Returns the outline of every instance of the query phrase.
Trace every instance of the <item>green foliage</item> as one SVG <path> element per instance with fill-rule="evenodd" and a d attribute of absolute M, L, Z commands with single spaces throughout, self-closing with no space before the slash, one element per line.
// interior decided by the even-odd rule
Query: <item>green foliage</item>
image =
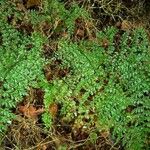
<path fill-rule="evenodd" d="M 148 62 L 150 61 L 149 45 L 147 36 L 143 29 L 138 29 L 131 32 L 124 32 L 116 44 L 116 36 L 121 35 L 117 29 L 111 27 L 97 33 L 97 40 L 91 42 L 83 41 L 76 43 L 68 41 L 62 39 L 59 43 L 59 50 L 55 53 L 55 57 L 51 60 L 61 60 L 60 68 L 69 68 L 70 72 L 64 78 L 51 81 L 52 87 L 51 89 L 53 96 L 50 93 L 49 98 L 45 98 L 45 102 L 46 106 L 55 101 L 61 104 L 61 114 L 62 118 L 69 122 L 74 119 L 77 124 L 85 128 L 90 128 L 95 119 L 93 118 L 97 118 L 96 123 L 97 128 L 107 130 L 113 129 L 113 137 L 116 143 L 122 139 L 126 149 L 143 149 L 146 143 L 146 139 L 148 135 L 149 125 L 149 113 L 150 107 L 149 103 L 150 75 L 150 67 Z M 107 39 L 108 47 L 103 46 L 102 42 Z M 85 119 L 90 119 L 89 123 L 82 121 Z"/>
<path fill-rule="evenodd" d="M 17 3 L 9 1 L 1 1 L 0 4 L 1 8 L 0 17 L 0 62 L 1 60 L 0 67 L 0 83 L 2 83 L 0 90 L 0 101 L 1 99 L 0 108 L 0 131 L 4 130 L 6 125 L 11 123 L 11 118 L 15 117 L 11 112 L 12 108 L 16 107 L 17 103 L 21 101 L 23 96 L 27 95 L 27 91 L 30 86 L 35 86 L 37 78 L 43 78 L 42 70 L 45 60 L 41 57 L 42 47 L 43 43 L 46 41 L 36 30 L 38 30 L 40 26 L 40 23 L 47 21 L 54 24 L 56 20 L 64 21 L 65 26 L 70 34 L 73 33 L 74 28 L 76 19 L 81 16 L 85 18 L 88 16 L 85 11 L 77 6 L 78 5 L 73 5 L 69 10 L 65 9 L 64 5 L 56 0 L 50 1 L 46 0 L 41 3 L 43 3 L 41 12 L 35 10 L 31 10 L 26 13 L 26 17 L 24 17 L 24 10 L 20 11 L 16 5 Z M 30 34 L 23 30 L 27 29 L 20 29 L 17 27 L 20 20 L 26 26 L 31 25 L 36 29 L 34 32 L 31 29 Z M 43 120 L 51 120 L 50 118 L 46 119 Z M 47 97 L 47 95 L 44 96 Z"/>
<path fill-rule="evenodd" d="M 62 3 L 57 0 L 45 0 L 43 3 L 43 12 L 48 15 L 52 16 L 51 18 L 51 22 L 54 23 L 57 21 L 62 22 L 63 26 L 63 30 L 66 30 L 68 34 L 72 35 L 74 31 L 75 27 L 75 20 L 81 17 L 81 18 L 85 19 L 85 20 L 90 18 L 88 13 L 84 9 L 79 7 L 75 2 L 70 8 L 66 9 L 64 3 Z"/>
<path fill-rule="evenodd" d="M 36 79 L 42 75 L 42 68 L 44 64 L 44 60 L 41 56 L 41 53 L 42 45 L 44 41 L 43 37 L 38 33 L 33 33 L 30 37 L 16 30 L 14 27 L 2 19 L 4 19 L 2 15 L 1 14 L 0 25 L 0 30 L 2 42 L 0 46 L 0 61 L 1 59 L 0 68 L 0 80 L 2 84 L 0 88 L 0 102 L 1 100 L 0 107 L 0 131 L 2 131 L 7 123 L 10 123 L 10 120 L 13 116 L 11 112 L 11 109 L 15 107 L 17 103 L 21 101 L 23 96 L 27 95 L 27 90 L 36 83 Z"/>
<path fill-rule="evenodd" d="M 89 133 L 89 137 L 92 143 L 96 143 L 98 137 L 97 133 L 88 131 L 94 126 L 98 131 L 105 130 L 112 135 L 112 139 L 117 143 L 121 141 L 127 150 L 137 150 L 146 149 L 148 144 L 148 137 L 150 125 L 150 105 L 149 101 L 150 77 L 150 48 L 147 35 L 143 29 L 139 29 L 122 33 L 115 28 L 111 27 L 107 28 L 103 31 L 97 32 L 95 40 L 86 40 L 78 42 L 74 42 L 70 40 L 74 34 L 76 20 L 80 18 L 86 22 L 86 19 L 89 19 L 89 15 L 85 10 L 74 3 L 69 9 L 64 4 L 57 0 L 43 0 L 39 11 L 33 10 L 26 10 L 26 15 L 24 18 L 24 13 L 16 9 L 15 3 L 3 1 L 0 1 L 1 10 L 0 13 L 0 132 L 5 130 L 7 125 L 11 124 L 11 119 L 15 117 L 12 111 L 27 93 L 27 90 L 37 84 L 45 91 L 44 98 L 44 102 L 45 112 L 42 117 L 44 123 L 46 128 L 51 128 L 56 116 L 55 117 L 49 109 L 52 104 L 60 105 L 60 110 L 56 113 L 61 122 L 70 123 L 74 123 L 72 129 L 81 128 Z M 50 64 L 58 60 L 61 62 L 57 67 L 61 70 L 70 70 L 63 76 L 57 76 L 48 82 L 44 79 L 42 69 L 45 64 L 45 60 L 41 55 L 43 43 L 48 41 L 36 31 L 41 31 L 44 23 L 52 25 L 49 32 L 50 35 L 54 34 L 59 35 L 65 32 L 69 34 L 68 38 L 58 40 L 58 49 L 50 60 Z M 26 25 L 30 24 L 35 29 L 29 34 L 17 28 L 19 20 Z"/>

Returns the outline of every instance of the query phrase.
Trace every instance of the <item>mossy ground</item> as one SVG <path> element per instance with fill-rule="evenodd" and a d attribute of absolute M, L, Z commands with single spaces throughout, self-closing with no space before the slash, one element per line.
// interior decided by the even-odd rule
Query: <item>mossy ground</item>
<path fill-rule="evenodd" d="M 44 103 L 43 101 L 44 97 L 44 91 L 39 88 L 30 88 L 28 91 L 28 95 L 23 98 L 21 103 L 18 104 L 16 108 L 12 110 L 17 117 L 12 123 L 3 137 L 0 149 L 11 150 L 59 150 L 119 150 L 123 150 L 121 141 L 117 144 L 110 138 L 111 131 L 104 130 L 100 132 L 96 130 L 96 136 L 94 130 L 96 129 L 92 128 L 85 132 L 80 127 L 75 129 L 73 119 L 69 124 L 61 119 L 59 115 L 61 107 L 59 104 L 55 103 L 51 105 L 49 109 L 51 114 L 53 115 L 53 124 L 50 132 L 45 130 L 42 118 Z M 95 39 L 96 32 L 101 30 L 109 26 L 114 26 L 119 29 L 120 32 L 135 29 L 133 28 L 144 27 L 149 35 L 150 12 L 149 8 L 150 4 L 149 0 L 141 1 L 143 0 L 113 0 L 115 1 L 107 0 L 93 0 L 89 1 L 83 0 L 60 0 L 67 10 L 75 3 L 81 7 L 85 8 L 91 16 L 90 20 L 82 17 L 75 20 L 75 29 L 70 28 L 71 32 L 70 40 L 78 42 L 83 39 L 91 41 Z M 8 23 L 15 27 L 18 31 L 28 35 L 29 36 L 34 32 L 40 32 L 50 40 L 43 45 L 43 56 L 47 59 L 51 58 L 58 49 L 58 40 L 63 37 L 67 38 L 69 33 L 67 32 L 65 23 L 61 20 L 57 16 L 61 11 L 53 17 L 51 22 L 47 21 L 49 16 L 42 16 L 42 14 L 46 8 L 44 1 L 36 0 L 10 0 L 10 2 L 22 16 L 17 17 L 12 13 L 8 15 Z M 42 70 L 48 82 L 50 81 L 67 76 L 69 72 L 69 68 L 59 68 L 60 61 L 58 60 L 46 65 Z M 107 47 L 107 40 L 102 42 L 102 46 Z M 34 12 L 38 12 L 39 15 L 33 16 Z M 33 45 L 28 45 L 29 50 Z M 2 42 L 0 38 L 0 44 Z M 84 93 L 84 89 L 81 93 Z"/>

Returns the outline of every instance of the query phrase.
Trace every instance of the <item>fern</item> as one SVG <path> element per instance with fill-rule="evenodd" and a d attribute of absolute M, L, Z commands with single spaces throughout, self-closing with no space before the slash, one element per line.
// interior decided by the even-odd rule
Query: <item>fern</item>
<path fill-rule="evenodd" d="M 89 18 L 89 14 L 82 8 L 75 4 L 68 8 L 58 0 L 43 0 L 41 6 L 40 11 L 28 10 L 23 23 L 28 24 L 32 24 L 35 30 L 29 36 L 25 33 L 18 31 L 16 25 L 17 21 L 22 20 L 24 14 L 16 9 L 15 3 L 4 1 L 0 1 L 1 8 L 0 17 L 0 103 L 0 132 L 6 130 L 7 125 L 11 124 L 11 119 L 15 117 L 12 110 L 22 99 L 27 94 L 27 90 L 32 86 L 37 85 L 43 89 L 45 93 L 44 98 L 45 113 L 43 114 L 42 118 L 46 128 L 51 128 L 56 119 L 49 109 L 51 105 L 55 103 L 61 106 L 57 116 L 61 119 L 61 122 L 74 123 L 72 127 L 74 129 L 79 128 L 88 132 L 93 126 L 99 131 L 105 130 L 109 132 L 112 131 L 112 138 L 116 144 L 121 141 L 126 149 L 130 150 L 134 149 L 139 150 L 148 148 L 148 139 L 150 124 L 150 117 L 149 113 L 150 109 L 149 97 L 150 81 L 150 48 L 147 35 L 143 29 L 138 29 L 131 31 L 120 33 L 115 27 L 109 27 L 100 32 L 97 32 L 95 40 L 91 41 L 86 40 L 78 42 L 73 42 L 70 40 L 74 34 L 76 19 L 81 18 L 85 21 Z M 53 24 L 51 34 L 56 33 L 61 34 L 60 30 L 69 34 L 67 39 L 60 39 L 58 43 L 58 49 L 50 60 L 50 64 L 57 60 L 62 60 L 58 67 L 62 70 L 66 68 L 70 71 L 63 77 L 56 77 L 49 82 L 44 79 L 42 69 L 46 62 L 41 55 L 43 42 L 48 41 L 36 31 L 41 30 L 43 22 Z M 91 133 L 90 135 L 95 143 L 97 135 Z M 10 23 L 8 18 L 13 18 Z"/>
<path fill-rule="evenodd" d="M 150 86 L 149 77 L 149 43 L 146 34 L 142 29 L 138 29 L 132 32 L 124 32 L 120 40 L 120 45 L 115 45 L 115 38 L 118 33 L 117 29 L 111 27 L 97 33 L 97 40 L 92 42 L 82 41 L 79 43 L 73 43 L 62 39 L 59 43 L 59 50 L 55 53 L 55 57 L 51 61 L 58 59 L 62 61 L 59 68 L 70 68 L 70 72 L 66 77 L 52 81 L 53 85 L 58 87 L 54 97 L 50 96 L 52 101 L 56 101 L 62 104 L 61 112 L 62 117 L 69 122 L 74 118 L 75 120 L 74 124 L 79 127 L 90 128 L 96 118 L 96 128 L 103 130 L 108 130 L 113 129 L 112 138 L 118 142 L 122 140 L 126 149 L 144 149 L 149 128 L 149 98 L 148 94 Z M 103 47 L 102 41 L 107 38 L 108 47 Z M 85 118 L 90 119 L 89 123 L 83 121 Z M 130 111 L 127 111 L 130 107 L 134 108 Z M 49 102 L 46 98 L 44 102 Z"/>
<path fill-rule="evenodd" d="M 0 26 L 0 31 L 2 35 L 2 44 L 0 47 L 0 61 L 1 59 L 0 68 L 0 81 L 2 82 L 2 86 L 0 90 L 0 97 L 1 101 L 0 106 L 1 111 L 0 112 L 1 119 L 0 120 L 0 131 L 2 131 L 7 123 L 9 122 L 13 115 L 11 113 L 11 109 L 16 106 L 17 103 L 21 101 L 23 96 L 27 94 L 28 87 L 33 86 L 33 85 L 38 77 L 42 76 L 42 68 L 44 64 L 44 60 L 41 56 L 41 51 L 44 38 L 38 33 L 33 33 L 31 37 L 26 36 L 19 32 L 13 27 L 6 22 L 3 22 L 1 19 Z M 28 45 L 31 45 L 31 49 L 28 49 Z"/>
<path fill-rule="evenodd" d="M 80 18 L 80 17 L 84 19 L 85 20 L 89 19 L 90 17 L 86 10 L 84 8 L 80 8 L 75 2 L 69 9 L 66 9 L 64 3 L 62 3 L 57 0 L 53 0 L 49 1 L 50 0 L 45 0 L 43 3 L 43 12 L 47 15 L 48 15 L 52 16 L 51 20 L 53 24 L 54 23 L 57 21 L 61 21 L 63 26 L 63 30 L 67 30 L 65 31 L 71 36 L 74 32 L 75 27 L 75 23 L 76 19 Z"/>

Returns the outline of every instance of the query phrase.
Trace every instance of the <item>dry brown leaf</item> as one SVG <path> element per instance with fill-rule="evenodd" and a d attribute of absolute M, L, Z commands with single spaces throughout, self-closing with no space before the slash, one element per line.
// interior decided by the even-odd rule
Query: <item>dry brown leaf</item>
<path fill-rule="evenodd" d="M 80 36 L 78 37 L 83 38 L 85 33 L 85 31 L 81 29 L 77 29 L 76 34 L 76 36 Z"/>
<path fill-rule="evenodd" d="M 49 111 L 52 116 L 55 117 L 58 111 L 58 105 L 56 103 L 52 103 L 49 107 Z"/>
<path fill-rule="evenodd" d="M 39 145 L 37 149 L 38 150 L 46 150 L 47 148 L 47 146 L 45 145 Z"/>
<path fill-rule="evenodd" d="M 28 105 L 30 106 L 26 105 L 24 106 L 19 106 L 19 111 L 25 116 L 29 118 L 31 118 L 36 119 L 38 115 L 44 112 L 44 109 L 42 108 L 37 109 L 32 105 Z"/>
<path fill-rule="evenodd" d="M 26 5 L 28 9 L 29 8 L 36 6 L 39 6 L 41 2 L 41 0 L 28 0 Z"/>
<path fill-rule="evenodd" d="M 105 130 L 101 132 L 101 136 L 105 138 L 109 137 L 110 133 L 108 130 Z"/>
<path fill-rule="evenodd" d="M 124 20 L 123 20 L 121 24 L 121 29 L 125 31 L 132 29 L 132 25 L 130 21 Z"/>

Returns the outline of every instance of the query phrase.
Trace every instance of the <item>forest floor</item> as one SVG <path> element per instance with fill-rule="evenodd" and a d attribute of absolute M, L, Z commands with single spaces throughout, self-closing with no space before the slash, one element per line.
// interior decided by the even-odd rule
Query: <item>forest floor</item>
<path fill-rule="evenodd" d="M 94 144 L 88 141 L 90 138 L 88 133 L 78 130 L 76 134 L 72 129 L 72 125 L 64 124 L 60 121 L 61 118 L 56 117 L 59 112 L 60 106 L 54 103 L 49 107 L 51 114 L 55 115 L 53 126 L 51 132 L 46 132 L 43 127 L 41 116 L 44 111 L 43 96 L 44 98 L 44 91 L 40 89 L 31 88 L 28 93 L 13 111 L 13 113 L 17 115 L 17 119 L 14 120 L 3 139 L 3 145 L 0 149 L 11 150 L 13 149 L 18 150 L 66 150 L 64 149 L 73 150 L 124 150 L 121 143 L 115 145 L 113 141 L 109 136 L 109 134 L 105 131 L 99 133 L 98 138 Z M 85 8 L 92 16 L 92 25 L 88 25 L 80 20 L 76 20 L 75 30 L 73 35 L 72 40 L 77 41 L 84 39 L 93 39 L 94 35 L 97 30 L 101 30 L 109 26 L 114 26 L 123 31 L 131 30 L 135 28 L 142 27 L 150 34 L 150 0 L 122 0 L 118 1 L 106 0 L 91 1 L 81 0 L 75 0 L 78 5 Z M 48 45 L 43 45 L 43 54 L 45 58 L 49 57 L 56 51 L 57 47 L 57 41 L 58 37 L 65 37 L 67 33 L 58 30 L 58 32 L 53 32 L 53 28 L 63 28 L 60 22 L 56 21 L 54 25 L 52 25 L 46 22 L 42 25 L 41 30 L 52 42 Z M 20 11 L 24 12 L 24 16 L 26 16 L 26 13 L 30 14 L 30 11 L 40 11 L 41 4 L 41 0 L 11 0 L 17 8 Z M 66 69 L 62 70 L 57 67 L 58 62 L 54 62 L 56 63 L 49 66 L 45 66 L 44 70 L 45 76 L 49 82 L 51 80 L 56 76 L 61 77 L 65 76 L 69 72 Z M 8 21 L 20 30 L 27 33 L 29 36 L 32 32 L 37 30 L 37 27 L 30 24 L 25 24 L 23 20 L 16 22 L 14 17 L 9 15 Z M 73 4 L 73 0 L 60 0 L 66 6 L 64 7 L 68 8 Z M 103 44 L 107 47 L 107 42 Z"/>

